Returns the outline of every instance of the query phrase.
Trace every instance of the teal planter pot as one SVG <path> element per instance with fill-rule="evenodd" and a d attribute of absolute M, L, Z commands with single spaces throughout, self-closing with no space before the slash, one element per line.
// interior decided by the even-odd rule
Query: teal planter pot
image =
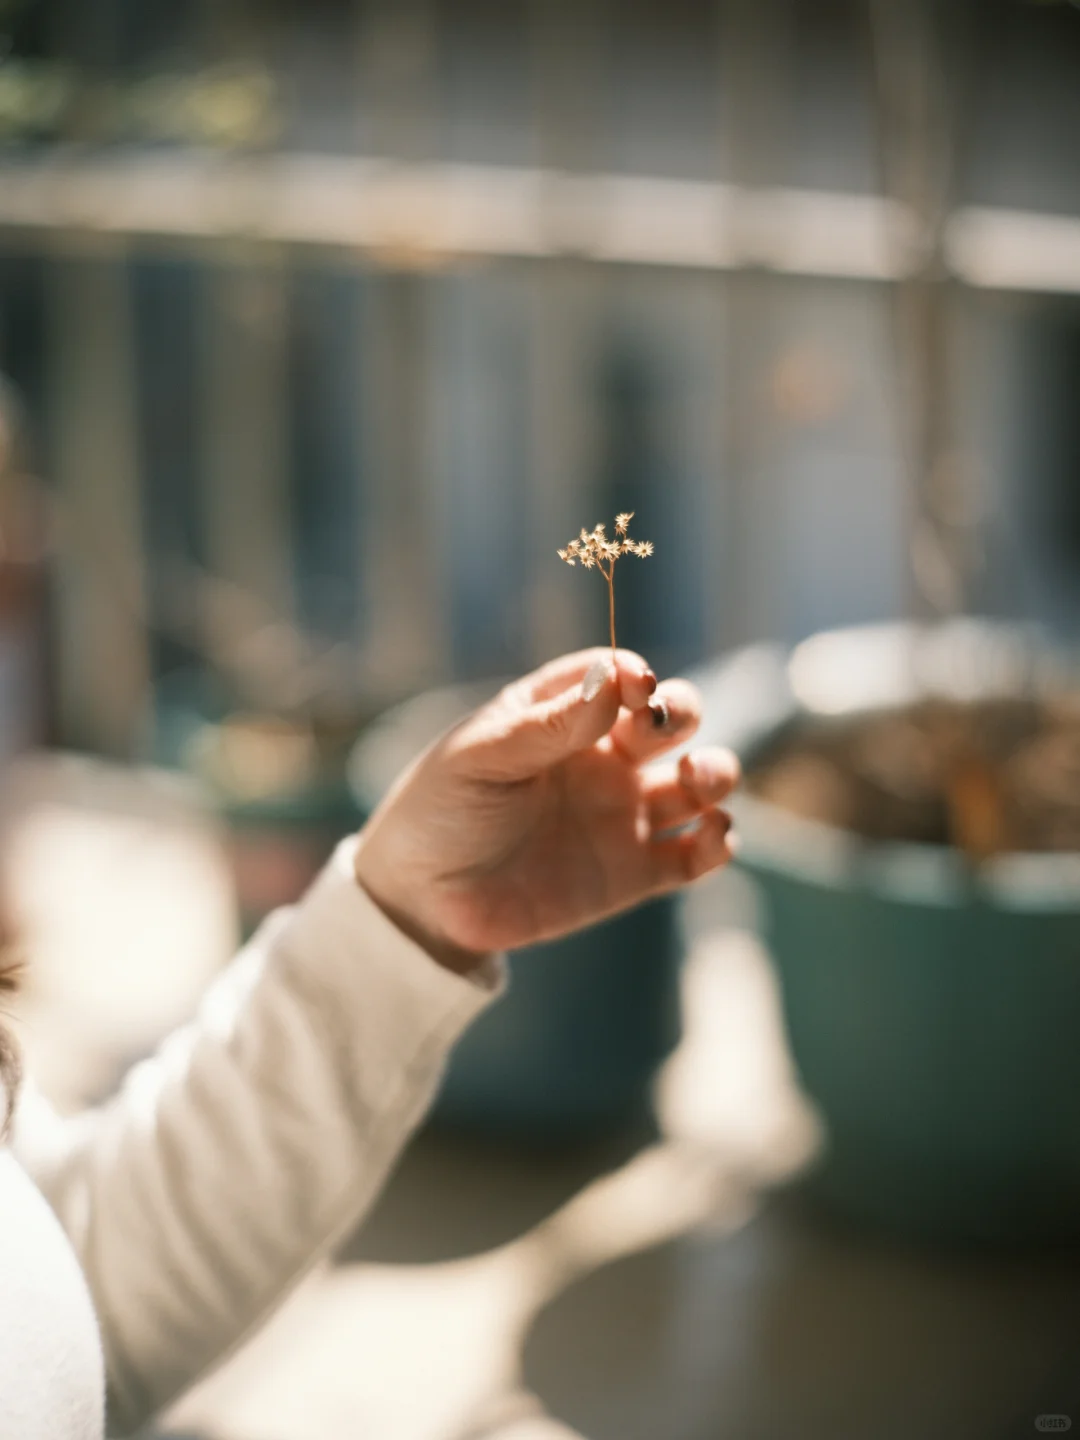
<path fill-rule="evenodd" d="M 741 862 L 763 893 L 766 937 L 780 981 L 785 1025 L 797 1071 L 825 1124 L 825 1152 L 808 1185 L 833 1211 L 855 1220 L 943 1242 L 1058 1243 L 1080 1240 L 1080 854 L 1005 855 L 974 873 L 952 849 L 921 845 L 876 845 L 746 796 L 735 807 L 744 845 Z M 913 674 L 1004 690 L 1020 661 L 1031 684 L 1031 652 L 1018 637 L 967 624 L 924 635 L 892 626 L 820 637 L 788 658 L 774 651 L 748 650 L 700 679 L 706 689 L 711 738 L 733 744 L 748 764 L 780 726 L 815 709 L 837 714 L 903 702 Z"/>
<path fill-rule="evenodd" d="M 869 859 L 851 853 L 831 876 L 820 863 L 826 843 L 806 822 L 805 844 L 818 849 L 818 866 L 800 864 L 768 842 L 772 817 L 752 817 L 745 802 L 740 813 L 747 869 L 762 887 L 768 919 L 767 940 L 779 974 L 787 1032 L 801 1080 L 826 1121 L 826 1152 L 811 1185 L 834 1209 L 859 1219 L 946 1240 L 1060 1240 L 1080 1238 L 1080 879 L 1074 866 L 1038 857 L 1039 875 L 1001 869 L 997 878 L 973 887 L 949 852 L 912 857 L 901 850 Z"/>
<path fill-rule="evenodd" d="M 181 671 L 158 683 L 156 695 L 152 754 L 157 763 L 184 770 L 202 785 L 207 800 L 221 818 L 243 934 L 250 935 L 270 910 L 297 901 L 321 869 L 338 841 L 361 826 L 366 815 L 356 804 L 345 775 L 349 742 L 318 743 L 314 728 L 287 724 L 269 716 L 236 714 L 211 678 Z M 233 749 L 238 765 L 230 766 L 230 745 Z"/>
<path fill-rule="evenodd" d="M 472 1026 L 454 1051 L 436 1107 L 436 1117 L 459 1127 L 553 1140 L 602 1131 L 649 1115 L 654 1073 L 676 1044 L 680 1035 L 679 964 L 682 953 L 674 903 L 664 898 L 566 939 L 513 952 L 508 959 L 511 982 L 507 995 Z"/>

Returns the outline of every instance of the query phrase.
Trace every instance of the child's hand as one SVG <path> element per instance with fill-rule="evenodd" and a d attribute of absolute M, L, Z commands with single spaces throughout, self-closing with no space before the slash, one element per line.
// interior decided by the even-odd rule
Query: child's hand
<path fill-rule="evenodd" d="M 395 783 L 361 833 L 356 855 L 357 880 L 388 915 L 442 963 L 466 971 L 484 954 L 559 936 L 700 877 L 732 858 L 729 815 L 716 808 L 739 781 L 739 763 L 732 753 L 709 747 L 644 772 L 642 765 L 687 740 L 700 724 L 700 695 L 686 680 L 670 680 L 659 687 L 640 655 L 594 648 L 558 659 L 512 685 L 429 747 Z M 664 831 L 697 820 L 693 830 L 672 837 Z"/>

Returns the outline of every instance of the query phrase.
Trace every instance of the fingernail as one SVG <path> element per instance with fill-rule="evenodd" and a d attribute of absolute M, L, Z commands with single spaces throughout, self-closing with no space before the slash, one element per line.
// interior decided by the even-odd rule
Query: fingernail
<path fill-rule="evenodd" d="M 647 668 L 644 672 L 642 677 L 648 694 L 650 695 L 655 691 L 658 682 L 657 677 L 651 668 Z"/>
<path fill-rule="evenodd" d="M 585 702 L 591 702 L 599 694 L 607 680 L 613 676 L 613 668 L 611 662 L 607 660 L 597 660 L 589 668 L 582 679 L 582 697 Z"/>
<path fill-rule="evenodd" d="M 742 842 L 740 833 L 730 828 L 725 838 L 725 843 L 728 851 L 731 856 L 737 856 L 740 852 L 742 848 Z"/>
<path fill-rule="evenodd" d="M 669 722 L 670 712 L 666 700 L 661 697 L 652 700 L 648 703 L 648 708 L 652 717 L 652 723 L 655 728 L 662 728 Z"/>
<path fill-rule="evenodd" d="M 680 777 L 683 783 L 704 791 L 710 790 L 716 786 L 718 779 L 718 774 L 710 756 L 685 753 L 680 762 Z"/>

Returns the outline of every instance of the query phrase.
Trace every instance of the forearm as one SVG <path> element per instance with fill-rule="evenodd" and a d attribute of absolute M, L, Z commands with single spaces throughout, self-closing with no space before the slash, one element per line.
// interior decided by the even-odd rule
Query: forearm
<path fill-rule="evenodd" d="M 343 847 L 303 903 L 271 920 L 208 993 L 197 1019 L 132 1072 L 120 1093 L 107 1106 L 65 1125 L 57 1142 L 34 1152 L 31 1135 L 19 1147 L 73 1240 L 94 1294 L 109 1368 L 114 1426 L 130 1428 L 158 1409 L 240 1341 L 320 1256 L 358 1222 L 430 1099 L 448 1050 L 468 1021 L 486 1004 L 498 982 L 493 966 L 466 980 L 445 972 L 400 933 L 355 884 L 351 849 Z"/>

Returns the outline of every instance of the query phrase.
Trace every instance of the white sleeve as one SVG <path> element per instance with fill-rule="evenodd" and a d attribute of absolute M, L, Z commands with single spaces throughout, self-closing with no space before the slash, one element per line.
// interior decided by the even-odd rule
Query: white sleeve
<path fill-rule="evenodd" d="M 135 1067 L 114 1099 L 83 1116 L 62 1122 L 31 1092 L 20 1106 L 13 1148 L 55 1209 L 84 1267 L 97 1309 L 109 1378 L 110 1426 L 122 1432 L 141 1424 L 239 1343 L 318 1259 L 357 1224 L 431 1098 L 449 1049 L 464 1028 L 501 988 L 502 965 L 492 959 L 467 979 L 448 972 L 399 932 L 355 883 L 352 841 L 345 841 L 299 906 L 272 916 L 207 993 L 195 1021 L 170 1037 L 153 1057 Z"/>

